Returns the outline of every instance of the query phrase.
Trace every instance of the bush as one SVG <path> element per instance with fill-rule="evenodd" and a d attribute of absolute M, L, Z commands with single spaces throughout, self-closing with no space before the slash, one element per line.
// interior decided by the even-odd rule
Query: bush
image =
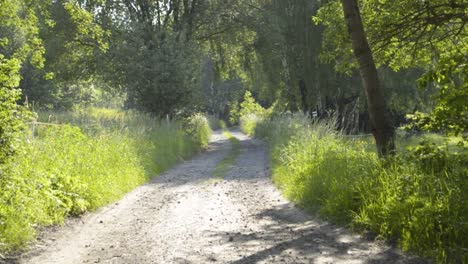
<path fill-rule="evenodd" d="M 240 119 L 240 126 L 242 131 L 248 135 L 253 135 L 255 131 L 256 126 L 261 120 L 257 115 L 253 114 L 249 114 L 242 116 Z"/>
<path fill-rule="evenodd" d="M 66 216 L 81 214 L 86 211 L 95 209 L 118 199 L 129 191 L 183 159 L 196 153 L 207 141 L 208 132 L 205 120 L 200 116 L 192 119 L 192 136 L 187 135 L 181 123 L 176 121 L 161 121 L 144 114 L 112 110 L 91 109 L 76 112 L 56 113 L 52 117 L 50 113 L 39 113 L 40 120 L 47 119 L 55 124 L 34 126 L 25 137 L 15 159 L 0 167 L 0 251 L 11 251 L 22 247 L 34 237 L 36 226 L 61 223 Z M 65 121 L 72 124 L 57 124 Z"/>
<path fill-rule="evenodd" d="M 239 118 L 240 125 L 243 132 L 249 135 L 253 135 L 257 123 L 258 123 L 262 120 L 267 118 L 271 115 L 273 107 L 270 109 L 265 109 L 259 104 L 255 100 L 252 96 L 251 91 L 246 91 L 244 96 L 243 101 L 240 105 L 240 110 L 236 114 Z M 231 115 L 231 119 L 235 118 Z"/>
<path fill-rule="evenodd" d="M 194 114 L 185 120 L 184 127 L 185 125 L 185 130 L 187 134 L 192 136 L 194 140 L 200 144 L 200 147 L 204 147 L 208 146 L 210 137 L 212 133 L 212 132 L 208 118 L 201 114 Z"/>
<path fill-rule="evenodd" d="M 453 263 L 467 262 L 468 230 L 467 220 L 468 216 L 468 182 L 467 159 L 466 152 L 455 154 L 427 143 L 387 160 L 380 160 L 375 153 L 372 143 L 365 138 L 353 138 L 343 136 L 335 131 L 333 121 L 324 121 L 314 122 L 301 115 L 282 115 L 256 124 L 255 135 L 269 141 L 271 155 L 274 181 L 289 199 L 312 211 L 318 212 L 325 217 L 335 222 L 349 225 L 358 230 L 371 230 L 382 238 L 396 239 L 401 248 L 435 258 L 439 263 Z"/>
<path fill-rule="evenodd" d="M 24 130 L 24 122 L 30 114 L 25 108 L 17 104 L 17 102 L 21 97 L 21 91 L 17 86 L 19 85 L 20 77 L 19 73 L 21 62 L 16 59 L 6 59 L 0 52 L 0 164 L 6 162 L 10 157 L 14 155 L 18 147 L 18 139 Z"/>

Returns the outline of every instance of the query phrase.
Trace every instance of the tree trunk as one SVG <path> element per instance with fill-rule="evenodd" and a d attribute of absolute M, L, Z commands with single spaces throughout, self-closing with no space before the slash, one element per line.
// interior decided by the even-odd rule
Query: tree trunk
<path fill-rule="evenodd" d="M 395 132 L 386 104 L 380 84 L 377 71 L 371 50 L 368 43 L 364 30 L 357 0 L 341 0 L 345 18 L 350 36 L 354 53 L 359 65 L 359 69 L 363 83 L 368 105 L 368 110 L 372 127 L 372 132 L 375 138 L 378 154 L 384 156 L 393 153 L 395 149 L 394 138 Z"/>

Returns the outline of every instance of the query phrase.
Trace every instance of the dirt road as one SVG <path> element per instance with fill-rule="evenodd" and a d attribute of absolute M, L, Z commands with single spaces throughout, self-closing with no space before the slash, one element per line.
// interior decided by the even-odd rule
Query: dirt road
<path fill-rule="evenodd" d="M 72 220 L 66 226 L 47 233 L 34 249 L 19 259 L 19 263 L 49 264 L 54 263 L 235 263 L 422 263 L 386 246 L 365 240 L 344 230 L 310 216 L 286 201 L 272 184 L 268 176 L 268 160 L 265 146 L 237 131 L 232 131 L 233 135 L 240 140 L 241 151 L 236 161 L 223 180 L 214 180 L 210 173 L 229 151 L 231 143 L 224 138 L 220 132 L 215 132 L 209 150 L 177 166 L 156 178 L 151 182 L 134 190 L 118 202 L 86 216 L 79 220 Z"/>

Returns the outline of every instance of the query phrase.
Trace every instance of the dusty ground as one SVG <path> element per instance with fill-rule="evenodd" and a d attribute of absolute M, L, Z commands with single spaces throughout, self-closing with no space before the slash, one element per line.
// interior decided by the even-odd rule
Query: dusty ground
<path fill-rule="evenodd" d="M 79 220 L 72 220 L 64 227 L 46 233 L 34 248 L 15 262 L 40 264 L 61 263 L 217 263 L 423 263 L 419 260 L 402 255 L 388 246 L 365 240 L 344 230 L 310 216 L 286 201 L 275 188 L 268 177 L 268 161 L 265 146 L 237 131 L 232 131 L 233 135 L 241 141 L 241 152 L 235 163 L 224 180 L 214 181 L 211 176 L 212 171 L 229 151 L 230 143 L 218 132 L 214 134 L 209 151 L 179 165 L 125 196 L 121 201 L 86 216 Z"/>

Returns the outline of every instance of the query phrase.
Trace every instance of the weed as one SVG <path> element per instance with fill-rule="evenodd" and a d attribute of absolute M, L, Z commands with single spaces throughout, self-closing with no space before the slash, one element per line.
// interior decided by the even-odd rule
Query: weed
<path fill-rule="evenodd" d="M 314 211 L 335 222 L 348 225 L 357 230 L 371 230 L 383 238 L 395 239 L 401 248 L 432 257 L 440 263 L 467 263 L 468 233 L 468 182 L 467 159 L 466 152 L 454 153 L 443 147 L 439 148 L 427 141 L 421 145 L 386 160 L 379 159 L 375 153 L 372 141 L 365 137 L 348 138 L 335 131 L 334 121 L 313 121 L 302 115 L 294 115 L 282 115 L 247 125 L 254 128 L 254 134 L 269 142 L 273 169 L 273 180 L 288 198 L 308 209 Z"/>
<path fill-rule="evenodd" d="M 47 125 L 35 123 L 24 137 L 18 153 L 10 163 L 0 166 L 0 251 L 7 252 L 24 247 L 35 235 L 37 225 L 49 225 L 63 222 L 64 218 L 70 215 L 79 215 L 86 211 L 93 210 L 118 199 L 131 190 L 183 159 L 195 154 L 201 147 L 206 146 L 210 133 L 207 120 L 200 115 L 187 120 L 188 126 L 176 121 L 160 120 L 142 113 L 93 108 L 75 112 L 39 113 L 39 121 L 53 123 Z"/>

